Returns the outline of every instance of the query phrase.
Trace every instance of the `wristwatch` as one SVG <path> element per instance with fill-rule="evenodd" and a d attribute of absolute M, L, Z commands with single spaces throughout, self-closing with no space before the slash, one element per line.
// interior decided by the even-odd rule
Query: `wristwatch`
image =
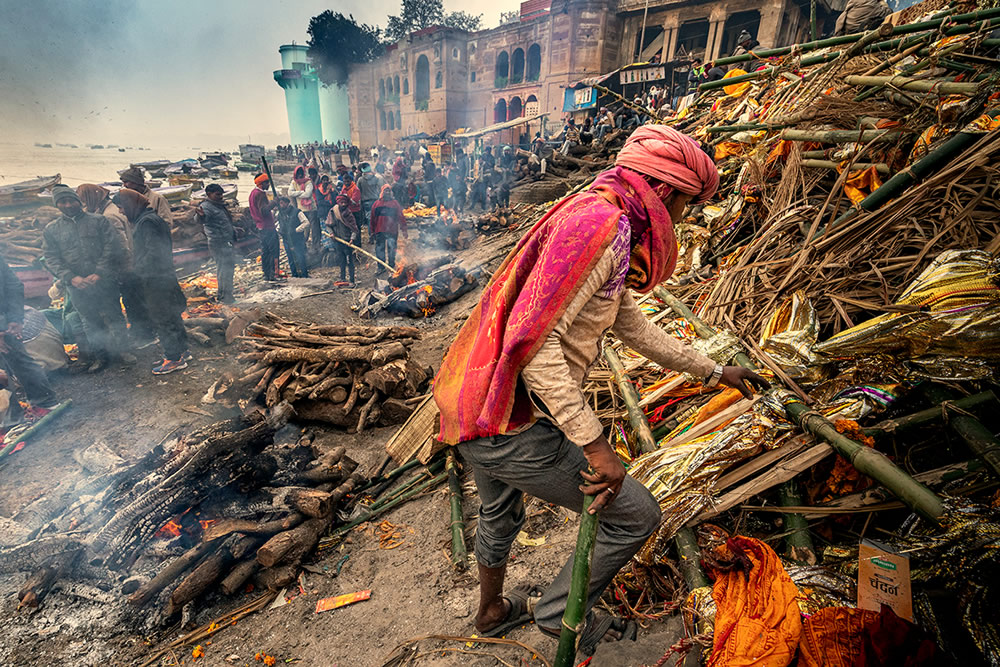
<path fill-rule="evenodd" d="M 702 381 L 705 388 L 713 388 L 717 386 L 721 380 L 723 373 L 724 367 L 717 363 L 711 374 Z"/>

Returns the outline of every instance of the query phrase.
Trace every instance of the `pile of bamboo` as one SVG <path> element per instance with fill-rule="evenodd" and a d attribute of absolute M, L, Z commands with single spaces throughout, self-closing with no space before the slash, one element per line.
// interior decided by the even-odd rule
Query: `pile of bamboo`
<path fill-rule="evenodd" d="M 906 284 L 939 252 L 953 248 L 1000 248 L 1000 211 L 996 195 L 1000 142 L 994 129 L 1000 116 L 994 103 L 997 41 L 988 36 L 1000 22 L 1000 9 L 961 14 L 958 6 L 935 19 L 802 45 L 793 52 L 787 48 L 758 51 L 750 72 L 700 86 L 700 97 L 670 124 L 712 146 L 723 177 L 716 204 L 697 210 L 692 222 L 705 228 L 692 279 L 679 280 L 676 292 L 707 322 L 755 338 L 778 304 L 796 292 L 812 300 L 826 333 L 833 333 L 887 309 Z M 750 55 L 721 59 L 717 64 L 744 68 Z"/>
<path fill-rule="evenodd" d="M 419 338 L 418 330 L 411 327 L 388 327 L 308 324 L 285 320 L 267 313 L 265 323 L 250 324 L 245 335 L 239 337 L 246 349 L 240 357 L 254 362 L 244 375 L 216 392 L 217 397 L 240 396 L 242 401 L 258 401 L 269 407 L 287 400 L 300 419 L 327 422 L 358 433 L 368 426 L 400 424 L 412 413 L 424 394 L 432 372 L 409 359 L 409 346 Z"/>

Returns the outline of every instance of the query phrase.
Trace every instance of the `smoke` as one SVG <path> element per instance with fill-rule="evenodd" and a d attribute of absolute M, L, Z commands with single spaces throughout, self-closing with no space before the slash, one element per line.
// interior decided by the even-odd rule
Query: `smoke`
<path fill-rule="evenodd" d="M 102 82 L 115 75 L 118 67 L 141 66 L 142 53 L 130 53 L 138 33 L 133 20 L 135 4 L 119 0 L 105 0 L 95 3 L 71 2 L 6 2 L 3 7 L 3 19 L 0 23 L 0 118 L 7 126 L 6 136 L 16 139 L 24 135 L 58 134 L 63 125 L 101 125 L 103 120 L 111 120 L 113 107 L 121 108 L 118 101 L 102 94 Z M 122 56 L 117 62 L 108 62 L 109 45 Z"/>

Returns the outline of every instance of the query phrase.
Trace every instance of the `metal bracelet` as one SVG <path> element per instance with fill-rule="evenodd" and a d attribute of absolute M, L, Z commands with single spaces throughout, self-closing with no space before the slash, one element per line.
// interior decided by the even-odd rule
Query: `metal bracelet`
<path fill-rule="evenodd" d="M 702 384 L 707 388 L 713 388 L 717 386 L 721 380 L 723 373 L 724 367 L 717 363 L 711 374 Z"/>

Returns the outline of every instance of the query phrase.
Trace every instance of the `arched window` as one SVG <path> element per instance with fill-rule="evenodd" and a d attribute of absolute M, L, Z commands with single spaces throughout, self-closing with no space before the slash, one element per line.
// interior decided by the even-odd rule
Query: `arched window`
<path fill-rule="evenodd" d="M 379 101 L 383 101 L 386 95 L 385 84 L 384 80 L 379 80 L 379 90 L 378 97 Z"/>
<path fill-rule="evenodd" d="M 505 51 L 503 51 L 498 54 L 496 63 L 495 74 L 495 87 L 500 88 L 507 86 L 509 71 L 509 54 Z"/>
<path fill-rule="evenodd" d="M 388 130 L 392 131 L 395 130 L 395 114 L 390 111 L 387 118 L 388 122 Z"/>
<path fill-rule="evenodd" d="M 440 70 L 436 72 L 435 79 L 435 88 L 441 88 L 443 81 L 443 76 Z"/>
<path fill-rule="evenodd" d="M 398 98 L 400 94 L 400 78 L 397 74 L 394 78 L 394 82 L 393 86 L 394 90 L 394 95 Z"/>
<path fill-rule="evenodd" d="M 531 96 L 530 94 L 526 100 L 526 103 L 537 102 L 537 98 L 536 96 L 532 94 Z"/>
<path fill-rule="evenodd" d="M 541 58 L 540 47 L 537 43 L 531 45 L 527 52 L 527 73 L 526 80 L 531 81 L 536 81 L 540 79 Z"/>
<path fill-rule="evenodd" d="M 402 91 L 404 95 L 408 95 L 409 93 L 409 89 L 408 78 L 404 78 L 402 81 Z"/>
<path fill-rule="evenodd" d="M 460 52 L 458 48 L 457 47 L 453 47 L 452 52 L 452 58 L 456 60 L 460 60 Z"/>
<path fill-rule="evenodd" d="M 380 129 L 383 131 L 387 129 L 387 121 L 386 114 L 384 110 L 380 110 Z"/>
<path fill-rule="evenodd" d="M 418 107 L 422 104 L 426 107 L 426 103 L 429 99 L 430 93 L 429 61 L 426 55 L 421 55 L 418 59 L 416 64 L 415 85 L 415 102 Z"/>
<path fill-rule="evenodd" d="M 512 120 L 519 118 L 523 115 L 523 109 L 522 102 L 520 97 L 513 97 L 508 106 L 507 120 Z"/>
<path fill-rule="evenodd" d="M 524 78 L 525 66 L 525 54 L 523 48 L 516 48 L 511 56 L 510 71 L 510 75 L 509 79 L 511 84 L 517 84 L 522 82 Z"/>
<path fill-rule="evenodd" d="M 396 123 L 396 128 L 399 130 L 403 129 L 402 128 L 401 117 L 401 112 L 397 109 L 395 113 Z"/>
<path fill-rule="evenodd" d="M 503 122 L 507 120 L 507 105 L 505 99 L 501 99 L 496 102 L 495 109 L 495 115 L 494 122 L 497 123 Z"/>

